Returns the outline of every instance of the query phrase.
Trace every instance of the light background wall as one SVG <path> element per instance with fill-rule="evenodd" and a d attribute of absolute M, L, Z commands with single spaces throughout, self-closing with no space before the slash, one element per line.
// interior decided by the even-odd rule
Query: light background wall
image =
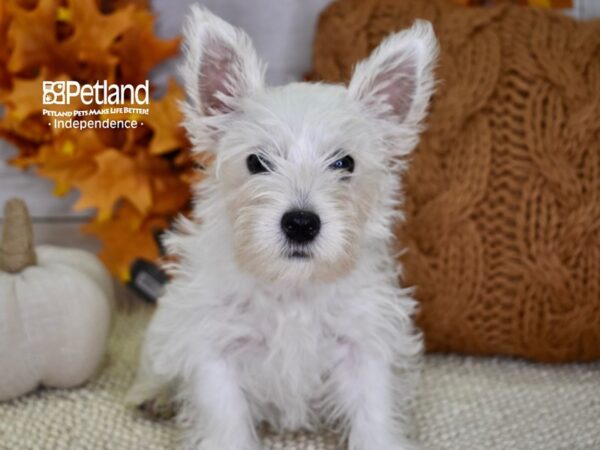
<path fill-rule="evenodd" d="M 202 0 L 201 3 L 226 20 L 245 29 L 251 36 L 259 53 L 268 63 L 267 79 L 271 84 L 281 84 L 301 77 L 310 67 L 312 42 L 318 14 L 332 0 Z M 14 152 L 10 145 L 0 139 L 0 206 L 4 204 L 5 200 L 13 196 L 24 197 L 37 221 L 47 223 L 76 222 L 84 219 L 85 213 L 74 214 L 70 209 L 78 194 L 74 192 L 63 198 L 57 198 L 52 195 L 52 184 L 29 173 L 23 173 L 7 165 L 6 161 Z M 189 7 L 195 0 L 153 0 L 153 5 L 158 15 L 157 31 L 161 36 L 169 37 L 179 33 L 182 21 Z M 568 13 L 578 18 L 600 17 L 600 0 L 576 0 L 576 7 Z M 156 74 L 156 81 L 161 82 L 174 72 L 175 61 Z"/>

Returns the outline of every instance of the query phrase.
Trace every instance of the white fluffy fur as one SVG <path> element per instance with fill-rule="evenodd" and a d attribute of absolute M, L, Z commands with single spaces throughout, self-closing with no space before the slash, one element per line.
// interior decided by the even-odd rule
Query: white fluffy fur
<path fill-rule="evenodd" d="M 184 106 L 186 126 L 197 150 L 213 149 L 216 156 L 205 181 L 198 186 L 193 218 L 180 220 L 178 231 L 170 235 L 166 244 L 179 261 L 170 267 L 174 275 L 147 331 L 138 378 L 128 397 L 136 405 L 152 399 L 167 387 L 176 387 L 181 405 L 180 420 L 184 429 L 182 448 L 202 450 L 256 450 L 261 447 L 254 426 L 265 420 L 277 429 L 313 428 L 323 423 L 340 428 L 351 450 L 398 450 L 412 448 L 406 436 L 406 405 L 414 391 L 415 367 L 423 343 L 411 320 L 416 306 L 410 291 L 397 285 L 398 270 L 391 251 L 393 222 L 398 219 L 399 175 L 403 158 L 414 148 L 433 87 L 432 68 L 438 49 L 430 23 L 417 21 L 411 29 L 389 36 L 369 58 L 357 66 L 349 87 L 301 83 L 275 88 L 264 87 L 263 69 L 247 36 L 200 7 L 193 7 L 186 28 L 187 62 L 182 69 L 189 100 Z M 286 257 L 287 243 L 279 225 L 283 213 L 294 208 L 310 209 L 320 215 L 323 228 L 310 248 L 311 257 L 302 259 Z M 250 175 L 245 158 L 255 152 L 270 163 L 270 172 Z M 347 154 L 355 159 L 355 170 L 351 175 L 328 168 L 332 161 Z"/>

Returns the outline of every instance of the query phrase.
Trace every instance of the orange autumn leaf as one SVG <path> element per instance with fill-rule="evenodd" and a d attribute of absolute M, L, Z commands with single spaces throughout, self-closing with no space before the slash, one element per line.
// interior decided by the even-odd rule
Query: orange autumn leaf
<path fill-rule="evenodd" d="M 122 206 L 111 219 L 102 222 L 94 221 L 84 226 L 82 231 L 98 236 L 103 243 L 99 256 L 103 261 L 120 280 L 126 282 L 129 278 L 130 263 L 137 258 L 144 258 L 152 261 L 158 259 L 159 253 L 153 234 L 156 230 L 163 230 L 167 225 L 167 221 L 160 217 L 148 217 L 142 214 L 128 202 L 124 202 Z"/>
<path fill-rule="evenodd" d="M 183 99 L 184 95 L 182 90 L 172 79 L 169 83 L 167 91 L 161 100 L 152 102 L 149 116 L 143 120 L 153 131 L 153 135 L 150 144 L 150 153 L 157 155 L 170 152 L 181 147 L 185 140 L 185 133 L 181 125 L 183 117 L 181 112 L 178 106 L 178 102 Z"/>
<path fill-rule="evenodd" d="M 16 73 L 49 65 L 53 61 L 59 61 L 63 58 L 58 49 L 58 42 L 56 36 L 56 23 L 59 5 L 55 0 L 41 0 L 33 10 L 24 9 L 15 1 L 10 2 L 10 11 L 12 15 L 12 19 L 8 29 L 8 37 L 13 48 L 8 64 L 9 72 Z"/>
<path fill-rule="evenodd" d="M 140 141 L 144 139 L 144 136 L 148 134 L 148 130 L 139 123 L 136 129 L 131 128 L 123 129 L 107 129 L 97 130 L 97 134 L 106 147 L 118 148 L 124 154 L 133 155 L 141 151 L 146 153 L 147 149 L 142 145 L 140 147 Z M 108 114 L 99 116 L 101 120 L 133 120 L 132 114 Z"/>
<path fill-rule="evenodd" d="M 71 59 L 69 70 L 78 74 L 78 78 L 97 79 L 106 79 L 112 83 L 114 76 L 114 70 L 120 59 L 111 52 L 111 48 L 118 38 L 128 29 L 134 25 L 134 17 L 135 7 L 131 5 L 110 14 L 102 14 L 99 10 L 95 0 L 70 0 L 69 4 L 64 13 L 65 21 L 72 25 L 74 29 L 73 33 L 60 43 L 61 54 L 70 55 Z"/>
<path fill-rule="evenodd" d="M 95 0 L 69 0 L 67 10 L 68 22 L 72 23 L 75 29 L 74 33 L 65 40 L 65 45 L 69 46 L 77 43 L 76 49 L 82 54 L 98 51 L 104 54 L 108 51 L 118 37 L 123 34 L 126 30 L 134 25 L 134 17 L 135 9 L 134 5 L 130 5 L 106 15 L 100 11 Z"/>
<path fill-rule="evenodd" d="M 172 174 L 164 174 L 163 176 L 151 179 L 154 199 L 152 207 L 152 213 L 161 215 L 174 216 L 188 205 L 191 198 L 191 194 L 189 186 L 182 178 Z"/>
<path fill-rule="evenodd" d="M 151 68 L 160 62 L 177 54 L 179 49 L 180 39 L 178 38 L 167 40 L 158 39 L 154 34 L 154 19 L 152 14 L 147 11 L 139 10 L 135 12 L 135 22 L 129 29 L 125 31 L 120 39 L 114 46 L 113 51 L 120 59 L 119 69 L 122 78 L 133 84 L 141 83 L 145 80 Z"/>
<path fill-rule="evenodd" d="M 64 195 L 76 185 L 83 182 L 95 172 L 97 166 L 96 156 L 105 150 L 94 129 L 81 132 L 66 132 L 53 141 L 41 147 L 37 157 L 38 173 L 42 176 L 55 181 L 54 194 L 60 196 Z"/>
<path fill-rule="evenodd" d="M 146 154 L 140 154 L 137 158 L 138 164 L 143 170 L 149 174 L 153 196 L 151 214 L 156 214 L 169 216 L 173 216 L 187 206 L 191 197 L 189 186 L 184 179 L 173 166 L 171 161 Z"/>
<path fill-rule="evenodd" d="M 15 79 L 13 83 L 13 89 L 0 97 L 1 101 L 6 104 L 6 113 L 12 120 L 19 121 L 24 119 L 32 114 L 40 112 L 43 107 L 42 101 L 41 86 L 42 81 L 45 77 L 45 74 L 41 73 L 37 78 L 29 79 Z"/>
<path fill-rule="evenodd" d="M 0 95 L 0 100 L 7 105 L 7 115 L 10 120 L 19 121 L 24 119 L 33 114 L 41 114 L 44 109 L 42 91 L 42 85 L 43 81 L 65 81 L 69 79 L 65 74 L 55 78 L 49 77 L 46 70 L 44 69 L 39 72 L 37 77 L 29 79 L 21 78 L 14 78 L 12 90 Z M 78 102 L 74 101 L 69 105 L 55 105 L 54 110 L 61 111 L 65 111 L 77 109 L 80 105 Z M 51 120 L 47 118 L 46 122 Z"/>
<path fill-rule="evenodd" d="M 151 208 L 152 196 L 148 174 L 138 169 L 136 161 L 132 158 L 114 149 L 107 149 L 94 158 L 97 165 L 95 173 L 84 180 L 79 181 L 73 184 L 82 192 L 80 198 L 73 208 L 77 211 L 93 208 L 97 208 L 99 220 L 105 220 L 111 217 L 115 206 L 120 199 L 128 199 L 141 213 L 145 213 Z"/>

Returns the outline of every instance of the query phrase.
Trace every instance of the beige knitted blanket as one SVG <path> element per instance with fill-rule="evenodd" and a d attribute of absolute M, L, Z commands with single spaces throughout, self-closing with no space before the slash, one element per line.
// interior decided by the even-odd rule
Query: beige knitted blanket
<path fill-rule="evenodd" d="M 424 448 L 435 450 L 493 450 L 497 449 L 514 450 L 600 450 L 600 363 L 556 366 L 534 364 L 521 361 L 436 355 L 427 357 L 416 417 L 416 429 Z M 108 359 L 99 377 L 82 389 L 41 391 L 11 402 L 0 404 L 0 450 L 160 450 L 176 448 L 176 430 L 171 422 L 155 422 L 136 416 L 123 406 L 122 398 L 133 377 L 140 338 L 148 318 L 148 311 L 139 311 L 133 314 L 118 314 L 111 340 Z M 334 437 L 326 433 L 315 435 L 301 433 L 279 437 L 265 436 L 265 450 L 332 450 L 337 448 Z"/>

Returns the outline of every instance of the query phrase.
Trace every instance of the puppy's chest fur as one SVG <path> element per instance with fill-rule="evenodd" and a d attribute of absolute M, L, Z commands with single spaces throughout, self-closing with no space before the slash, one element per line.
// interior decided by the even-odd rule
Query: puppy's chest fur
<path fill-rule="evenodd" d="M 318 420 L 321 402 L 328 396 L 328 379 L 335 366 L 351 352 L 351 346 L 339 328 L 340 311 L 328 308 L 328 298 L 309 298 L 291 293 L 261 295 L 241 302 L 234 317 L 237 328 L 246 330 L 242 335 L 230 340 L 224 351 L 226 357 L 236 368 L 240 377 L 240 383 L 249 398 L 250 404 L 257 417 L 284 428 L 293 428 L 314 423 Z"/>

